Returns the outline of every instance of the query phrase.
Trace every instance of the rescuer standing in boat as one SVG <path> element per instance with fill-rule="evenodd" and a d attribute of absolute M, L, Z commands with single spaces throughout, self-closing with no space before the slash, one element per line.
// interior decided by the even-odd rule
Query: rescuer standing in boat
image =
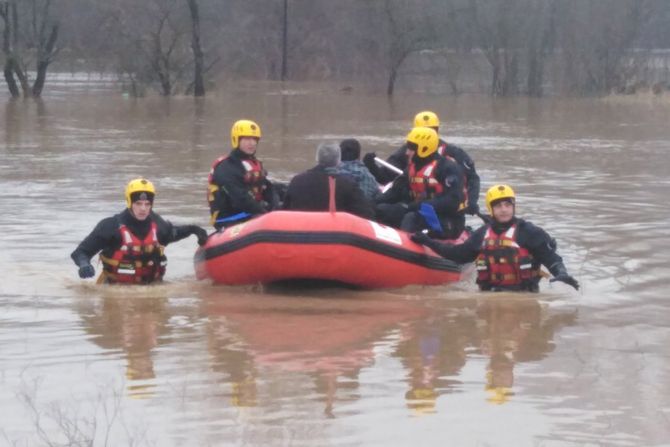
<path fill-rule="evenodd" d="M 163 280 L 167 263 L 163 248 L 170 243 L 178 241 L 192 235 L 196 235 L 201 246 L 206 242 L 208 236 L 206 230 L 196 225 L 175 226 L 152 211 L 156 191 L 154 185 L 146 179 L 138 178 L 129 182 L 125 191 L 126 209 L 120 213 L 99 222 L 91 233 L 82 241 L 70 256 L 79 268 L 79 277 L 88 278 L 95 276 L 95 271 L 90 262 L 92 257 L 101 252 L 100 256 L 103 266 L 103 271 L 97 282 L 101 283 L 146 284 Z"/>
<path fill-rule="evenodd" d="M 475 261 L 477 269 L 477 283 L 482 291 L 525 291 L 538 292 L 541 276 L 541 265 L 545 266 L 553 276 L 550 282 L 561 281 L 579 290 L 579 284 L 576 279 L 569 275 L 561 257 L 557 254 L 555 241 L 543 229 L 515 216 L 515 193 L 509 185 L 494 185 L 486 193 L 486 206 L 492 218 L 490 222 L 477 230 L 462 245 L 445 245 L 422 233 L 412 235 L 412 241 L 426 245 L 442 256 L 461 264 Z"/>
<path fill-rule="evenodd" d="M 244 221 L 256 215 L 270 211 L 278 207 L 278 197 L 271 182 L 267 178 L 267 174 L 262 164 L 256 157 L 256 152 L 261 136 L 261 130 L 258 124 L 249 120 L 238 120 L 233 125 L 231 132 L 231 139 L 232 149 L 230 153 L 219 158 L 213 163 L 208 179 L 208 199 L 211 216 L 211 223 L 216 229 L 220 229 L 226 225 L 231 223 Z"/>
<path fill-rule="evenodd" d="M 480 178 L 476 171 L 474 162 L 467 152 L 458 146 L 448 143 L 440 137 L 437 151 L 440 155 L 449 159 L 459 165 L 464 175 L 463 184 L 465 191 L 466 206 L 465 213 L 477 216 L 479 212 L 478 200 L 480 191 Z M 367 153 L 364 158 L 364 163 L 380 184 L 385 184 L 393 180 L 397 174 L 382 166 L 378 166 L 374 161 L 376 153 Z M 431 111 L 423 111 L 416 114 L 414 118 L 414 127 L 430 127 L 439 134 L 440 121 L 437 115 Z M 407 145 L 403 144 L 388 157 L 386 161 L 402 170 L 406 168 L 412 154 L 407 151 Z"/>

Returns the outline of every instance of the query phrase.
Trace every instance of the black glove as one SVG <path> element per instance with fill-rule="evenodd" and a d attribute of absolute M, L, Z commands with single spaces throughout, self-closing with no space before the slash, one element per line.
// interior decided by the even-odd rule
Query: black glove
<path fill-rule="evenodd" d="M 422 232 L 416 232 L 410 236 L 410 239 L 415 243 L 424 245 L 432 239 L 426 234 Z"/>
<path fill-rule="evenodd" d="M 558 281 L 563 282 L 571 286 L 576 290 L 579 290 L 579 284 L 577 280 L 576 279 L 565 272 L 563 272 L 558 275 L 550 279 L 550 282 L 553 282 Z"/>
<path fill-rule="evenodd" d="M 89 263 L 87 263 L 79 266 L 79 272 L 78 270 L 79 277 L 83 279 L 93 277 L 95 274 L 95 270 L 93 266 Z"/>
<path fill-rule="evenodd" d="M 577 290 L 579 289 L 579 284 L 576 279 L 569 275 L 566 268 L 562 262 L 558 262 L 551 266 L 550 271 L 554 277 L 549 282 L 561 281 L 571 286 Z"/>
<path fill-rule="evenodd" d="M 198 226 L 192 224 L 191 229 L 191 234 L 192 234 L 196 235 L 198 242 L 198 243 L 201 247 L 203 245 L 207 242 L 208 238 L 208 234 L 206 230 Z"/>
<path fill-rule="evenodd" d="M 375 157 L 376 159 L 376 153 L 374 152 L 369 152 L 364 155 L 363 160 L 364 165 L 370 170 L 376 168 Z"/>
<path fill-rule="evenodd" d="M 363 162 L 364 164 L 372 175 L 378 181 L 380 181 L 380 169 L 375 161 L 376 153 L 370 152 L 365 154 L 363 158 Z"/>

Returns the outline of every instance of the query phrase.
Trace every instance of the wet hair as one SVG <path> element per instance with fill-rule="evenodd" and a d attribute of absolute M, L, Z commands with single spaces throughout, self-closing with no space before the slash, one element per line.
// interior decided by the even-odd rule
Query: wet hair
<path fill-rule="evenodd" d="M 132 193 L 131 193 L 130 197 L 131 201 L 131 203 L 133 203 L 140 200 L 147 200 L 151 202 L 152 205 L 154 201 L 154 194 L 150 192 L 146 191 L 137 191 Z"/>
<path fill-rule="evenodd" d="M 358 140 L 351 138 L 342 140 L 339 145 L 341 150 L 341 161 L 351 161 L 359 159 L 361 150 L 360 144 Z"/>
<path fill-rule="evenodd" d="M 326 167 L 336 167 L 340 163 L 341 159 L 341 153 L 340 148 L 337 144 L 329 143 L 323 143 L 318 146 L 316 153 L 316 160 L 319 165 Z"/>
<path fill-rule="evenodd" d="M 513 205 L 515 205 L 515 198 L 513 197 L 505 197 L 503 198 L 502 198 L 491 201 L 490 205 L 492 209 L 495 205 L 496 205 L 502 202 L 508 202 Z"/>

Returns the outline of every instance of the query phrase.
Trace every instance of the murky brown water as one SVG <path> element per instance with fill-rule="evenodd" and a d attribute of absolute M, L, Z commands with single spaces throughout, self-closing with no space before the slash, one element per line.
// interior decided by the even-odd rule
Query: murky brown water
<path fill-rule="evenodd" d="M 573 445 L 644 446 L 670 444 L 670 304 L 664 288 L 670 278 L 667 199 L 670 188 L 670 104 L 644 101 L 398 97 L 393 101 L 363 93 L 345 94 L 332 85 L 239 84 L 197 103 L 190 98 L 130 100 L 109 89 L 73 85 L 54 91 L 40 103 L 2 100 L 0 138 L 1 267 L 0 365 L 0 445 L 198 445 L 444 445 Z M 153 287 L 101 287 L 79 280 L 68 255 L 99 219 L 123 209 L 123 187 L 129 179 L 144 174 L 160 189 L 155 209 L 174 222 L 207 224 L 205 180 L 211 161 L 228 148 L 230 123 L 243 116 L 258 120 L 264 131 L 259 153 L 274 177 L 284 180 L 312 164 L 316 144 L 355 135 L 368 148 L 384 154 L 400 143 L 416 110 L 433 109 L 447 122 L 447 138 L 467 149 L 476 161 L 485 187 L 503 181 L 513 184 L 519 196 L 519 212 L 554 235 L 569 268 L 584 286 L 579 293 L 562 284 L 545 284 L 537 296 L 477 294 L 473 283 L 382 291 L 305 290 L 218 287 L 195 281 L 192 264 L 195 238 L 169 246 L 168 283 Z"/>

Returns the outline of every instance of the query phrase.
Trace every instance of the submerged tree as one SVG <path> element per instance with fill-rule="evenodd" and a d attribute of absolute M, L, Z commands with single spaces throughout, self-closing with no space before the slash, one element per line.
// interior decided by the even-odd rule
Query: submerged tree
<path fill-rule="evenodd" d="M 187 0 L 190 14 L 192 31 L 191 46 L 193 54 L 194 71 L 193 88 L 194 96 L 199 97 L 205 95 L 204 76 L 204 56 L 201 44 L 201 39 L 200 16 L 197 0 Z"/>
<path fill-rule="evenodd" d="M 388 96 L 393 95 L 399 68 L 410 54 L 423 50 L 436 47 L 434 28 L 430 21 L 430 10 L 428 2 L 409 2 L 389 0 L 384 0 L 383 13 L 387 20 L 388 34 L 388 44 L 387 49 L 388 53 L 388 79 L 386 92 Z"/>
<path fill-rule="evenodd" d="M 652 3 L 646 0 L 614 0 L 607 2 L 581 2 L 577 0 L 570 0 L 562 3 L 562 7 L 558 10 L 560 55 L 565 89 L 570 93 L 585 94 L 595 94 L 606 93 L 623 87 L 636 73 L 636 60 L 637 44 L 642 31 L 653 15 Z"/>
<path fill-rule="evenodd" d="M 53 61 L 58 52 L 56 45 L 59 33 L 59 22 L 55 18 L 51 8 L 52 4 L 51 0 L 27 0 L 20 2 L 16 0 L 5 0 L 0 2 L 0 17 L 4 23 L 3 38 L 3 52 L 5 56 L 5 61 L 3 72 L 10 94 L 14 97 L 20 96 L 19 85 L 24 96 L 40 97 L 45 84 L 48 67 Z M 35 78 L 31 86 L 28 69 L 34 63 L 35 68 Z"/>

